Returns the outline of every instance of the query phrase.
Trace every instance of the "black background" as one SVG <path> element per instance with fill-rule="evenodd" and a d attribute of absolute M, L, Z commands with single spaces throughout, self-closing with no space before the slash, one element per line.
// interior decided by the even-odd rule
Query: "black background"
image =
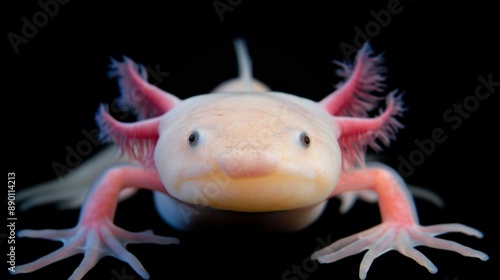
<path fill-rule="evenodd" d="M 161 4 L 137 1 L 132 4 L 73 1 L 59 7 L 59 11 L 25 44 L 21 44 L 16 54 L 6 35 L 11 32 L 21 35 L 22 17 L 30 19 L 41 9 L 35 0 L 3 8 L 5 59 L 3 65 L 4 127 L 5 172 L 16 172 L 16 191 L 56 177 L 51 165 L 55 161 L 65 163 L 68 146 L 73 148 L 86 139 L 82 131 L 95 129 L 94 116 L 100 102 L 111 103 L 118 95 L 116 83 L 106 77 L 109 56 L 119 58 L 124 55 L 169 75 L 153 82 L 163 89 L 183 98 L 208 92 L 220 82 L 236 75 L 236 64 L 230 40 L 242 34 L 247 39 L 254 64 L 255 76 L 276 90 L 318 100 L 330 93 L 338 80 L 331 60 L 344 58 L 340 43 L 354 45 L 355 27 L 363 29 L 375 19 L 370 11 L 386 10 L 388 1 L 330 3 L 275 1 L 271 3 L 242 0 L 220 18 L 211 1 L 172 1 Z M 405 179 L 409 183 L 427 187 L 440 195 L 447 204 L 444 210 L 422 200 L 416 201 L 422 225 L 456 222 L 476 227 L 486 235 L 482 240 L 458 234 L 444 236 L 489 254 L 491 260 L 484 262 L 444 251 L 420 248 L 440 270 L 434 276 L 411 260 L 395 252 L 388 252 L 374 261 L 367 279 L 490 279 L 498 275 L 498 199 L 493 191 L 498 185 L 498 147 L 495 135 L 498 125 L 498 90 L 482 101 L 456 129 L 442 117 L 445 112 L 473 96 L 480 75 L 500 82 L 497 10 L 491 5 L 475 1 L 470 5 L 415 1 L 400 1 L 402 12 L 392 15 L 389 23 L 374 33 L 371 42 L 376 52 L 385 52 L 388 69 L 388 90 L 399 88 L 405 91 L 406 112 L 402 121 L 406 126 L 392 145 L 381 154 L 383 161 L 395 168 L 417 148 L 414 141 L 429 138 L 435 128 L 443 129 L 448 137 Z M 141 260 L 153 279 L 280 279 L 293 265 L 300 266 L 319 244 L 317 238 L 333 241 L 373 226 L 379 222 L 378 206 L 359 202 L 346 216 L 338 214 L 338 200 L 332 200 L 323 216 L 312 226 L 298 233 L 282 235 L 245 232 L 228 232 L 189 234 L 175 231 L 163 223 L 154 210 L 150 192 L 141 192 L 135 197 L 122 203 L 118 209 L 116 223 L 128 230 L 137 231 L 153 228 L 156 234 L 179 237 L 182 244 L 173 246 L 132 245 L 127 248 Z M 23 213 L 17 211 L 17 229 L 67 228 L 75 225 L 78 215 L 77 210 L 60 212 L 51 206 L 45 206 Z M 306 262 L 312 272 L 302 276 L 308 279 L 357 279 L 362 253 L 331 264 L 316 266 L 315 262 Z M 16 263 L 25 264 L 61 246 L 56 242 L 32 239 L 16 239 Z M 13 279 L 66 279 L 82 260 L 80 255 L 56 263 L 31 274 L 14 276 Z M 115 259 L 105 257 L 87 274 L 86 279 L 115 279 L 113 272 L 125 270 L 130 279 L 140 279 L 128 265 Z M 2 239 L 2 261 L 6 253 L 6 240 Z M 92 155 L 103 147 L 93 146 Z M 3 260 L 3 271 L 8 268 Z"/>

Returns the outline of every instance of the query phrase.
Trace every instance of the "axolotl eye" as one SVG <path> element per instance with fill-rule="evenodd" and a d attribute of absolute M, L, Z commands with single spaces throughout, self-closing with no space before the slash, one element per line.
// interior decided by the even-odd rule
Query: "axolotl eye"
<path fill-rule="evenodd" d="M 199 133 L 196 131 L 192 131 L 189 136 L 188 139 L 189 144 L 191 147 L 195 147 L 198 144 L 200 137 Z"/>
<path fill-rule="evenodd" d="M 311 140 L 309 136 L 306 132 L 302 132 L 299 137 L 300 141 L 301 144 L 305 147 L 309 147 L 309 146 L 311 142 Z"/>

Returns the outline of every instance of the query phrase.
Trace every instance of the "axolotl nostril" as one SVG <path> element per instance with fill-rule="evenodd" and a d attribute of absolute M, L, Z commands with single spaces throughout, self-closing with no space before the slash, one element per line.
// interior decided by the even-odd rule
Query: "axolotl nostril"
<path fill-rule="evenodd" d="M 127 263 L 142 277 L 148 279 L 149 275 L 138 259 L 125 249 L 127 243 L 179 244 L 177 238 L 157 236 L 150 231 L 130 232 L 113 225 L 113 220 L 119 200 L 132 194 L 140 188 L 153 191 L 156 208 L 164 220 L 173 227 L 183 230 L 194 230 L 203 225 L 215 225 L 222 223 L 245 223 L 275 231 L 296 231 L 308 226 L 318 218 L 330 198 L 337 197 L 347 203 L 353 199 L 370 197 L 378 200 L 382 221 L 379 225 L 340 240 L 312 254 L 311 258 L 323 263 L 330 263 L 367 250 L 360 265 L 359 278 L 364 279 L 374 259 L 391 250 L 397 250 L 435 274 L 437 267 L 414 247 L 422 246 L 458 252 L 462 255 L 487 260 L 488 256 L 480 251 L 434 236 L 454 231 L 481 238 L 481 231 L 461 224 L 420 225 L 410 190 L 396 172 L 384 164 L 365 164 L 365 154 L 368 147 L 378 150 L 391 142 L 402 125 L 399 120 L 404 110 L 401 94 L 396 90 L 381 98 L 374 92 L 383 92 L 385 88 L 381 55 L 375 55 L 367 43 L 358 52 L 354 65 L 339 62 L 342 81 L 333 92 L 318 102 L 281 92 L 276 92 L 252 77 L 251 62 L 243 40 L 234 40 L 241 76 L 223 83 L 212 92 L 182 100 L 148 83 L 145 68 L 128 59 L 112 62 L 110 76 L 117 78 L 121 90 L 120 105 L 136 113 L 138 121 L 133 123 L 119 122 L 111 116 L 103 104 L 96 115 L 103 142 L 111 142 L 123 152 L 120 158 L 106 150 L 68 176 L 68 181 L 49 183 L 27 190 L 17 195 L 25 208 L 51 202 L 70 207 L 82 206 L 78 223 L 74 228 L 63 230 L 22 230 L 17 234 L 21 237 L 43 238 L 64 241 L 64 246 L 52 253 L 30 263 L 15 267 L 15 273 L 28 273 L 78 253 L 85 253 L 82 262 L 70 278 L 80 279 L 104 256 L 113 256 Z M 190 221 L 184 220 L 180 209 L 192 209 L 198 212 Z M 369 113 L 380 106 L 383 110 L 373 118 Z M 80 196 L 89 190 L 86 199 Z"/>

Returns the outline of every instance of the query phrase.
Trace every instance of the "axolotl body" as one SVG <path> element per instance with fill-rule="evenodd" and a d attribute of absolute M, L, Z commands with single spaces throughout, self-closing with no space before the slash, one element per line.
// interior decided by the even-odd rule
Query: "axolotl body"
<path fill-rule="evenodd" d="M 224 82 L 211 93 L 182 100 L 148 83 L 145 69 L 128 58 L 121 62 L 113 60 L 111 75 L 118 78 L 121 91 L 120 104 L 136 113 L 138 122 L 126 123 L 115 120 L 103 105 L 96 116 L 103 142 L 114 142 L 123 153 L 119 164 L 102 156 L 82 173 L 74 172 L 80 181 L 96 179 L 85 200 L 67 203 L 78 205 L 83 203 L 78 223 L 74 228 L 63 230 L 22 230 L 17 234 L 22 237 L 43 238 L 64 241 L 64 246 L 52 253 L 33 262 L 16 267 L 16 273 L 27 273 L 78 253 L 84 253 L 84 259 L 69 279 L 80 279 L 104 256 L 112 256 L 128 263 L 142 278 L 150 278 L 138 259 L 125 249 L 127 243 L 175 244 L 179 242 L 176 238 L 157 236 L 150 231 L 130 232 L 113 225 L 113 220 L 118 201 L 140 188 L 154 191 L 155 205 L 162 218 L 173 227 L 184 230 L 194 229 L 207 225 L 234 223 L 248 223 L 275 231 L 298 231 L 318 219 L 330 197 L 340 197 L 346 202 L 376 194 L 383 222 L 375 227 L 342 239 L 312 254 L 311 258 L 323 263 L 329 263 L 368 250 L 360 264 L 359 277 L 364 280 L 374 259 L 390 250 L 397 250 L 434 273 L 438 270 L 430 260 L 414 248 L 419 245 L 458 252 L 463 255 L 487 260 L 488 256 L 480 251 L 434 236 L 455 231 L 481 238 L 481 231 L 461 224 L 420 226 L 411 194 L 401 177 L 392 169 L 382 164 L 365 164 L 365 153 L 368 147 L 379 150 L 393 139 L 401 124 L 397 119 L 404 110 L 400 92 L 394 91 L 385 96 L 385 104 L 376 117 L 368 114 L 384 100 L 374 94 L 385 89 L 381 55 L 375 55 L 367 43 L 359 50 L 354 65 L 340 63 L 339 75 L 344 79 L 332 93 L 319 102 L 269 89 L 251 76 L 251 62 L 243 40 L 236 40 L 235 44 L 240 70 L 240 77 Z M 28 202 L 41 190 L 64 193 L 64 189 L 50 185 L 36 188 L 19 197 Z M 183 215 L 186 210 L 196 212 L 188 221 Z"/>

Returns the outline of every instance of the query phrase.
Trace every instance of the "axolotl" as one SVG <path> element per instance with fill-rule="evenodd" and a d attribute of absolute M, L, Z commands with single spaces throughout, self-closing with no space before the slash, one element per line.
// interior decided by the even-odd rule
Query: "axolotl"
<path fill-rule="evenodd" d="M 145 68 L 126 57 L 121 61 L 112 60 L 110 75 L 118 80 L 121 93 L 119 104 L 137 115 L 137 122 L 120 122 L 102 105 L 95 116 L 103 142 L 111 142 L 122 151 L 122 158 L 106 152 L 68 176 L 72 179 L 62 183 L 80 182 L 80 187 L 65 189 L 54 182 L 19 194 L 24 203 L 39 204 L 51 200 L 72 206 L 82 205 L 79 221 L 74 228 L 59 230 L 20 230 L 18 236 L 62 241 L 65 245 L 53 252 L 32 262 L 16 267 L 15 273 L 27 273 L 82 252 L 84 258 L 69 279 L 81 279 L 103 256 L 112 256 L 129 264 L 141 277 L 148 279 L 149 275 L 137 258 L 124 248 L 129 243 L 177 244 L 179 239 L 155 235 L 152 231 L 130 232 L 112 224 L 119 200 L 133 194 L 138 188 L 154 191 L 154 203 L 163 220 L 179 230 L 192 230 L 208 225 L 246 223 L 269 230 L 288 232 L 301 230 L 319 218 L 329 198 L 340 197 L 344 208 L 349 208 L 354 199 L 377 199 L 382 221 L 374 227 L 339 240 L 313 253 L 310 258 L 326 264 L 367 250 L 360 264 L 359 277 L 364 280 L 374 259 L 388 251 L 395 250 L 436 274 L 437 268 L 428 258 L 413 247 L 422 246 L 453 251 L 485 261 L 489 258 L 485 253 L 435 236 L 451 232 L 458 232 L 482 238 L 481 231 L 461 224 L 420 225 L 411 192 L 397 172 L 382 163 L 366 163 L 365 156 L 368 146 L 377 151 L 390 144 L 402 125 L 398 119 L 404 111 L 402 95 L 397 89 L 380 98 L 386 87 L 382 54 L 375 55 L 368 42 L 360 48 L 353 63 L 338 62 L 341 81 L 333 92 L 318 102 L 282 92 L 271 91 L 265 84 L 253 78 L 251 60 L 244 40 L 236 39 L 235 45 L 240 75 L 225 82 L 211 92 L 182 100 L 148 82 Z M 186 220 L 182 213 L 187 209 L 197 213 Z M 379 114 L 370 113 L 380 106 Z M 86 199 L 77 199 L 88 192 Z"/>

